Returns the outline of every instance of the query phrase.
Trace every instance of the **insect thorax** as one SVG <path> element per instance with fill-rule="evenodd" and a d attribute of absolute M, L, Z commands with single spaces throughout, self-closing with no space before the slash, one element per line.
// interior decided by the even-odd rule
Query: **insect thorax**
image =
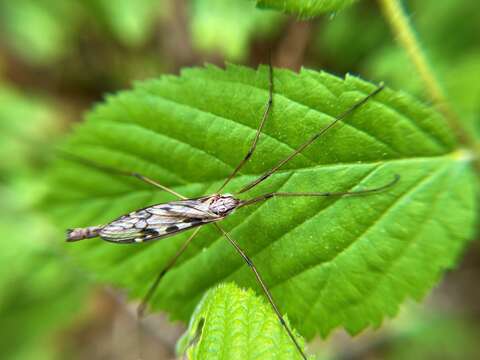
<path fill-rule="evenodd" d="M 208 206 L 209 211 L 220 216 L 225 216 L 229 214 L 238 207 L 240 201 L 230 194 L 215 194 L 205 199 Z"/>

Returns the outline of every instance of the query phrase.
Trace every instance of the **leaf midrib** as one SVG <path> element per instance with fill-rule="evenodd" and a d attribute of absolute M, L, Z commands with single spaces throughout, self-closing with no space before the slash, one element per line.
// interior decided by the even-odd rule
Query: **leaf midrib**
<path fill-rule="evenodd" d="M 358 236 L 345 248 L 339 252 L 331 259 L 320 264 L 315 264 L 302 269 L 301 271 L 277 283 L 269 283 L 269 287 L 271 290 L 294 278 L 299 276 L 305 272 L 320 266 L 324 266 L 334 262 L 336 258 L 347 250 L 352 245 L 356 243 L 358 239 L 362 236 L 375 224 L 391 209 L 398 205 L 398 202 L 402 201 L 406 195 L 414 191 L 426 181 L 428 181 L 432 176 L 436 175 L 439 170 L 434 173 L 430 174 L 423 178 L 416 184 L 411 187 L 406 193 L 402 195 L 391 204 L 386 211 L 382 213 L 380 217 L 370 226 L 366 228 L 364 232 Z M 255 262 L 254 258 L 262 252 L 263 252 L 286 235 L 313 217 L 319 214 L 335 204 L 335 203 L 341 199 L 337 199 L 320 210 L 314 213 L 312 216 L 305 219 L 294 227 L 281 236 L 272 241 L 262 248 L 258 249 L 255 253 L 248 254 Z M 239 266 L 234 266 L 233 270 L 223 277 L 225 279 L 229 279 L 238 271 L 244 266 L 243 262 L 239 262 Z M 255 214 L 261 206 L 261 205 L 247 216 L 246 220 Z M 180 265 L 182 265 L 194 259 L 199 254 L 197 253 Z M 209 247 L 221 239 L 221 235 L 212 241 Z M 367 177 L 378 168 L 374 168 L 365 175 Z M 241 225 L 241 223 L 236 226 L 228 230 L 230 233 L 234 231 L 236 227 Z M 174 268 L 171 275 L 175 272 Z"/>

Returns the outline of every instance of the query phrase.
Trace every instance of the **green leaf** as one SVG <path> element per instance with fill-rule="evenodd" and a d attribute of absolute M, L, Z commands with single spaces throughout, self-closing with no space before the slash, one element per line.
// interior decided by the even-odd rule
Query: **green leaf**
<path fill-rule="evenodd" d="M 272 34 L 279 26 L 282 22 L 281 15 L 273 11 L 262 11 L 255 8 L 254 2 L 246 0 L 226 2 L 223 0 L 192 0 L 190 6 L 190 23 L 193 45 L 204 52 L 215 53 L 219 52 L 225 55 L 229 60 L 238 60 L 246 58 L 249 52 L 250 43 L 253 38 L 265 38 Z"/>
<path fill-rule="evenodd" d="M 192 360 L 200 359 L 204 360 L 225 359 L 290 359 L 301 358 L 296 348 L 270 306 L 263 297 L 255 296 L 254 291 L 241 289 L 233 284 L 222 284 L 207 292 L 195 309 L 186 332 L 177 344 L 177 353 L 182 354 L 187 354 L 188 358 Z M 295 332 L 294 333 L 299 342 L 303 342 Z"/>
<path fill-rule="evenodd" d="M 393 316 L 406 297 L 421 298 L 438 280 L 444 270 L 453 266 L 466 241 L 472 237 L 476 210 L 475 200 L 476 188 L 469 151 L 459 149 L 440 115 L 403 93 L 385 89 L 341 125 L 333 128 L 302 154 L 265 182 L 242 197 L 246 198 L 272 191 L 336 191 L 366 189 L 383 185 L 391 181 L 394 174 L 402 175 L 399 184 L 381 194 L 346 198 L 301 198 L 277 199 L 239 210 L 221 223 L 254 260 L 282 310 L 300 332 L 310 338 L 317 332 L 325 335 L 339 325 L 354 334 L 369 325 L 378 326 L 384 316 Z M 66 145 L 67 151 L 114 168 L 142 173 L 190 197 L 214 193 L 247 151 L 267 101 L 268 76 L 266 67 L 256 70 L 230 65 L 226 71 L 212 66 L 184 70 L 180 77 L 168 76 L 138 84 L 135 89 L 111 97 L 87 116 L 86 122 L 78 127 Z M 275 69 L 275 92 L 273 109 L 253 158 L 225 191 L 234 192 L 285 157 L 347 108 L 373 90 L 375 86 L 352 76 L 341 79 L 326 73 L 302 69 L 301 74 Z M 91 167 L 65 160 L 51 170 L 50 193 L 45 202 L 62 228 L 106 223 L 123 214 L 149 205 L 173 200 L 172 196 L 132 179 L 101 172 Z M 163 280 L 153 300 L 153 308 L 167 310 L 175 318 L 187 320 L 206 290 L 219 282 L 230 281 L 260 291 L 250 270 L 215 228 L 206 225 L 179 260 L 179 264 Z M 123 246 L 92 239 L 66 246 L 77 262 L 94 273 L 98 279 L 127 289 L 132 297 L 142 297 L 157 274 L 189 234 L 180 234 L 174 237 L 139 245 Z"/>
<path fill-rule="evenodd" d="M 263 8 L 269 8 L 278 10 L 290 14 L 294 14 L 302 18 L 309 18 L 321 15 L 327 12 L 332 12 L 341 10 L 357 0 L 257 0 L 257 6 Z"/>

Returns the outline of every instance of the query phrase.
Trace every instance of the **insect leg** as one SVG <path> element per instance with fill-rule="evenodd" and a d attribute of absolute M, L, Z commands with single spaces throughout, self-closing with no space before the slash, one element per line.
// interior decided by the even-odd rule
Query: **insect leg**
<path fill-rule="evenodd" d="M 387 184 L 380 187 L 368 189 L 354 191 L 332 192 L 274 192 L 268 193 L 252 199 L 241 202 L 238 207 L 241 207 L 250 205 L 276 197 L 296 197 L 315 196 L 319 197 L 342 196 L 355 196 L 368 194 L 380 192 L 385 190 L 391 187 L 396 184 L 400 180 L 400 176 L 396 174 L 393 180 Z"/>
<path fill-rule="evenodd" d="M 246 155 L 217 191 L 219 194 L 225 187 L 235 176 L 253 154 L 255 150 L 262 130 L 270 112 L 272 106 L 273 100 L 273 69 L 270 58 L 269 63 L 269 95 L 267 103 L 263 114 L 262 119 L 257 130 L 255 137 Z"/>
<path fill-rule="evenodd" d="M 134 177 L 149 184 L 159 188 L 181 199 L 186 199 L 188 198 L 163 185 L 159 183 L 154 180 L 142 175 L 138 173 L 133 172 L 131 173 L 126 173 L 125 175 L 133 176 Z"/>
<path fill-rule="evenodd" d="M 186 250 L 188 246 L 199 231 L 201 227 L 197 227 L 184 243 L 182 245 L 175 255 L 174 255 L 163 269 L 162 269 L 144 297 L 141 302 L 137 309 L 137 314 L 138 318 L 142 318 L 149 301 L 154 294 L 160 282 L 167 272 L 173 267 L 180 256 Z"/>
<path fill-rule="evenodd" d="M 301 347 L 295 338 L 290 328 L 286 323 L 277 306 L 269 290 L 265 284 L 260 274 L 255 266 L 253 262 L 248 256 L 240 247 L 236 241 L 221 227 L 217 223 L 213 223 L 221 233 L 225 236 L 235 249 L 248 265 L 252 270 L 259 284 L 277 316 L 280 322 L 285 329 L 297 349 L 301 355 L 303 359 L 307 360 L 307 358 Z"/>
<path fill-rule="evenodd" d="M 267 171 L 265 173 L 255 180 L 246 185 L 240 190 L 236 193 L 242 193 L 247 191 L 254 187 L 269 177 L 306 148 L 331 128 L 339 122 L 344 119 L 367 102 L 371 98 L 381 91 L 385 87 L 382 83 L 373 91 L 362 99 L 356 103 L 339 115 L 328 125 L 323 128 L 295 150 L 288 156 L 282 160 L 276 165 Z"/>
<path fill-rule="evenodd" d="M 108 173 L 124 176 L 129 176 L 134 177 L 148 184 L 159 188 L 181 199 L 187 199 L 187 198 L 171 189 L 157 182 L 156 181 L 138 173 L 119 170 L 91 161 L 70 153 L 61 150 L 57 150 L 61 156 L 67 159 L 75 161 L 87 166 L 89 166 Z"/>

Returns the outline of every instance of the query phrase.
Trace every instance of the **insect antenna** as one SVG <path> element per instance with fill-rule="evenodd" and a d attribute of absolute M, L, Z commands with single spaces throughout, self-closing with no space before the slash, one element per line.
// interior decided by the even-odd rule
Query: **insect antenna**
<path fill-rule="evenodd" d="M 334 126 L 339 122 L 347 117 L 363 105 L 370 99 L 384 89 L 384 86 L 382 82 L 376 89 L 359 101 L 354 104 L 349 108 L 339 115 L 329 124 L 323 128 L 295 150 L 288 156 L 282 160 L 276 165 L 255 180 L 249 183 L 239 190 L 236 194 L 240 194 L 247 191 L 251 189 L 265 180 L 287 163 L 306 148 L 310 145 L 322 135 Z"/>
<path fill-rule="evenodd" d="M 253 262 L 234 239 L 221 227 L 217 223 L 213 223 L 217 228 L 227 239 L 237 252 L 243 259 L 247 264 L 253 272 L 257 280 L 280 322 L 285 329 L 298 351 L 301 355 L 304 360 L 308 360 L 303 350 L 298 342 L 294 336 L 293 333 L 285 321 L 270 292 Z"/>
<path fill-rule="evenodd" d="M 317 197 L 345 196 L 358 196 L 375 193 L 381 192 L 395 185 L 399 181 L 400 177 L 398 174 L 395 174 L 393 180 L 386 184 L 382 186 L 375 188 L 353 191 L 331 192 L 272 192 L 244 201 L 239 204 L 238 208 L 251 205 L 260 202 L 265 201 L 274 197 L 306 197 L 310 196 Z"/>
<path fill-rule="evenodd" d="M 142 181 L 148 184 L 161 189 L 181 199 L 187 199 L 186 197 L 176 192 L 172 189 L 161 184 L 152 179 L 140 174 L 136 172 L 123 171 L 109 167 L 81 157 L 65 151 L 57 149 L 57 153 L 62 157 L 68 160 L 72 160 L 82 164 L 99 170 L 105 172 L 110 173 L 116 175 L 133 177 Z"/>
<path fill-rule="evenodd" d="M 253 154 L 256 148 L 260 135 L 265 124 L 273 104 L 273 85 L 274 87 L 273 78 L 273 71 L 272 62 L 270 56 L 269 63 L 269 95 L 267 103 L 263 114 L 262 119 L 257 129 L 255 137 L 246 155 L 237 166 L 217 191 L 219 194 L 225 187 L 236 175 Z"/>

